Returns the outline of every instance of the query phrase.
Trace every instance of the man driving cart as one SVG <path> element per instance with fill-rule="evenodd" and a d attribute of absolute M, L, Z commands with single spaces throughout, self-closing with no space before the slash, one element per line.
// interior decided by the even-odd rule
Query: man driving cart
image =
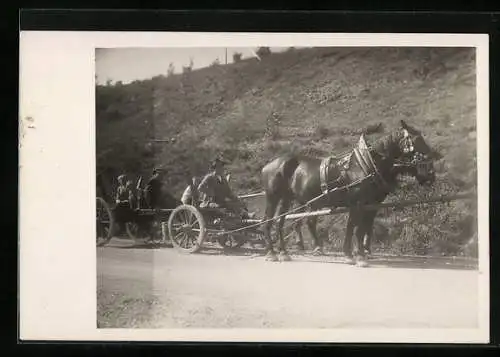
<path fill-rule="evenodd" d="M 210 164 L 210 172 L 204 176 L 202 180 L 198 186 L 197 190 L 201 195 L 201 199 L 200 208 L 220 208 L 225 209 L 243 218 L 250 218 L 254 215 L 248 211 L 244 205 L 232 191 L 224 174 L 224 167 L 226 163 L 218 157 Z"/>

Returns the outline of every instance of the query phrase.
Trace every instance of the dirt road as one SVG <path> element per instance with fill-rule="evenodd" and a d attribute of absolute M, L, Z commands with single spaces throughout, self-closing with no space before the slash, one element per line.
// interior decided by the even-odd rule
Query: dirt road
<path fill-rule="evenodd" d="M 478 271 L 458 260 L 394 258 L 374 258 L 367 269 L 341 264 L 336 256 L 317 257 L 292 255 L 293 262 L 275 263 L 265 261 L 263 257 L 247 250 L 231 255 L 224 255 L 220 249 L 192 255 L 183 255 L 170 248 L 154 249 L 133 247 L 129 241 L 113 240 L 107 247 L 97 248 L 98 320 L 99 327 L 139 327 L 152 328 L 204 327 L 225 328 L 230 327 L 313 328 L 391 327 L 408 328 L 473 328 L 477 326 L 478 286 Z"/>

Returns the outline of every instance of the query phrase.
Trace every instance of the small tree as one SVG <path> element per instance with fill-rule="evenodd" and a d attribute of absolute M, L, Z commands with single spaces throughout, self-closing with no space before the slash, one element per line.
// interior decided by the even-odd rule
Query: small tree
<path fill-rule="evenodd" d="M 216 66 L 220 65 L 220 61 L 218 57 L 211 63 L 211 66 Z"/>
<path fill-rule="evenodd" d="M 274 140 L 278 138 L 280 134 L 280 130 L 281 122 L 282 117 L 281 114 L 275 111 L 272 111 L 268 116 L 266 119 L 266 123 L 265 136 Z"/>
<path fill-rule="evenodd" d="M 167 76 L 171 76 L 174 75 L 175 71 L 175 68 L 172 62 L 171 62 L 168 67 L 167 72 Z"/>
<path fill-rule="evenodd" d="M 236 52 L 233 55 L 233 60 L 235 63 L 241 61 L 242 59 L 242 53 Z"/>
<path fill-rule="evenodd" d="M 267 56 L 271 55 L 271 52 L 270 47 L 259 47 L 257 51 L 256 52 L 258 56 L 262 58 Z"/>
<path fill-rule="evenodd" d="M 190 58 L 190 61 L 188 66 L 183 66 L 183 73 L 187 73 L 192 71 L 193 65 L 194 65 L 193 60 L 194 59 Z"/>

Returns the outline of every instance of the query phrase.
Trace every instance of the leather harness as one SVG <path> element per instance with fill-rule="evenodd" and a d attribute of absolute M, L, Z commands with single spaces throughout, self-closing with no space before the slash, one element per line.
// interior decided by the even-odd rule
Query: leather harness
<path fill-rule="evenodd" d="M 342 180 L 348 179 L 347 171 L 349 168 L 349 164 L 353 153 L 366 178 L 370 176 L 376 176 L 380 182 L 382 186 L 387 187 L 388 185 L 378 170 L 376 165 L 371 155 L 370 150 L 365 140 L 364 135 L 361 135 L 358 145 L 350 152 L 341 156 L 330 156 L 322 159 L 320 167 L 320 181 L 321 189 L 324 194 L 328 193 L 330 189 L 330 184 L 337 183 Z M 337 166 L 341 172 L 340 176 L 331 181 L 330 180 L 329 175 L 330 169 L 332 165 L 332 161 L 334 161 L 333 165 Z"/>
<path fill-rule="evenodd" d="M 320 181 L 321 189 L 324 194 L 327 194 L 330 189 L 330 184 L 337 183 L 341 180 L 346 179 L 346 171 L 349 167 L 350 159 L 351 161 L 352 152 L 338 157 L 334 156 L 330 156 L 322 159 L 320 166 Z M 341 172 L 340 176 L 331 181 L 330 180 L 329 175 L 330 169 L 332 165 L 333 165 L 339 168 Z"/>

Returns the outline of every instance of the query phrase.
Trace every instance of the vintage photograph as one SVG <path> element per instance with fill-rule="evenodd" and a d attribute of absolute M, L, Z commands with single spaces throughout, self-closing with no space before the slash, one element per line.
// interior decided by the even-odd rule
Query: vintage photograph
<path fill-rule="evenodd" d="M 475 329 L 479 327 L 477 155 L 477 56 L 475 47 L 163 47 L 95 48 L 96 290 L 96 325 L 98 329 L 381 329 Z"/>

